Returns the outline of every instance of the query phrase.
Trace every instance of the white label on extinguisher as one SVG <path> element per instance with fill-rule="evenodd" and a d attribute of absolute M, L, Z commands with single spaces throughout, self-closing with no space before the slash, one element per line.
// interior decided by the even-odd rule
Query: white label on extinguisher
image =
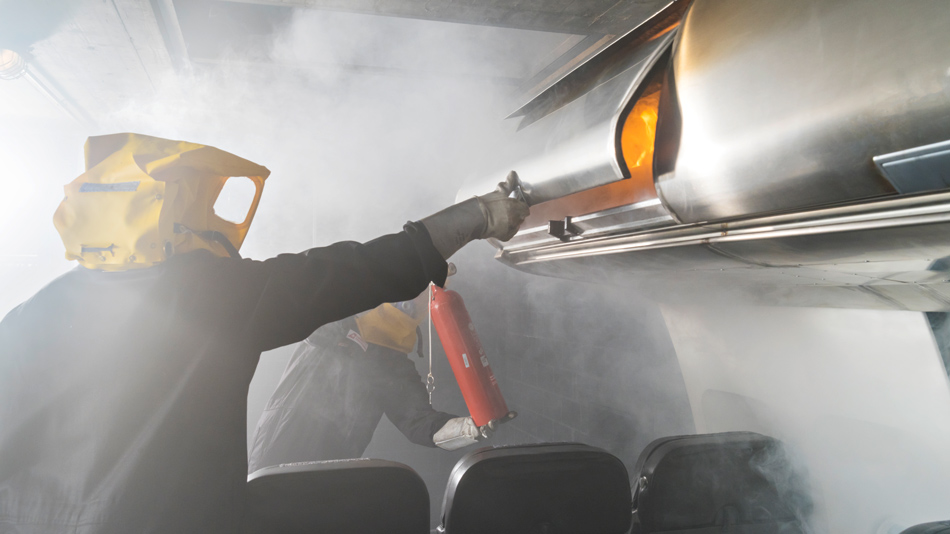
<path fill-rule="evenodd" d="M 484 368 L 489 366 L 489 363 L 486 355 L 482 354 L 480 360 Z"/>
<path fill-rule="evenodd" d="M 470 366 L 468 358 L 466 354 L 464 353 L 463 352 L 462 357 L 463 361 L 466 368 L 469 368 Z"/>

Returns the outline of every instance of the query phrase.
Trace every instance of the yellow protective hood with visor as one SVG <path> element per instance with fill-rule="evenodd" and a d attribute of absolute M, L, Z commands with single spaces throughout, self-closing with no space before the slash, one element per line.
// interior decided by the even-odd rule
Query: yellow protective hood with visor
<path fill-rule="evenodd" d="M 414 300 L 395 303 L 385 303 L 356 317 L 356 321 L 361 337 L 367 342 L 393 349 L 405 353 L 409 353 L 417 343 L 417 330 L 420 324 L 425 318 L 428 311 L 427 302 L 427 291 Z"/>
<path fill-rule="evenodd" d="M 163 261 L 173 254 L 204 248 L 220 256 L 236 256 L 244 240 L 259 203 L 264 183 L 270 171 L 264 167 L 213 147 L 131 133 L 121 133 L 88 138 L 85 147 L 86 172 L 65 186 L 65 197 L 54 215 L 54 222 L 66 248 L 66 259 L 79 261 L 84 267 L 112 271 L 148 267 Z M 256 191 L 244 221 L 236 224 L 215 215 L 213 207 L 224 185 L 230 177 L 247 177 L 254 184 Z"/>

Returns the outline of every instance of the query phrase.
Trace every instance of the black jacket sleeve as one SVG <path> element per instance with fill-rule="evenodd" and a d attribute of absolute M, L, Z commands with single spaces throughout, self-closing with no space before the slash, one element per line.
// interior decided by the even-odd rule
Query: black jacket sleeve
<path fill-rule="evenodd" d="M 382 303 L 412 299 L 424 290 L 430 281 L 442 286 L 447 274 L 447 264 L 434 247 L 424 226 L 417 223 L 407 223 L 403 232 L 383 236 L 366 243 L 342 242 L 296 254 L 283 254 L 265 261 L 237 260 L 216 257 L 203 276 L 194 277 L 215 286 L 194 291 L 206 297 L 206 305 L 192 307 L 196 310 L 205 309 L 210 315 L 223 316 L 228 324 L 220 326 L 235 338 L 261 351 L 301 341 L 320 326 L 374 307 Z"/>
<path fill-rule="evenodd" d="M 433 436 L 448 420 L 458 416 L 451 414 L 437 411 L 429 404 L 427 391 L 414 365 L 406 355 L 401 354 L 397 357 L 387 358 L 387 371 L 389 378 L 386 391 L 382 392 L 384 400 L 384 412 L 387 417 L 407 439 L 416 444 L 434 448 Z"/>

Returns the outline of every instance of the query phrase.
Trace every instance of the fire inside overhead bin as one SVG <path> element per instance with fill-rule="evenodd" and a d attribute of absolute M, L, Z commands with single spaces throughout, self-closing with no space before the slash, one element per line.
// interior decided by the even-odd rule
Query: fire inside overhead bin
<path fill-rule="evenodd" d="M 568 216 L 578 216 L 658 198 L 654 184 L 653 160 L 660 95 L 662 87 L 663 69 L 657 69 L 645 87 L 640 97 L 634 100 L 623 120 L 618 141 L 621 155 L 628 178 L 545 202 L 532 206 L 531 213 L 523 227 L 528 228 L 545 224 L 551 220 L 561 220 Z"/>

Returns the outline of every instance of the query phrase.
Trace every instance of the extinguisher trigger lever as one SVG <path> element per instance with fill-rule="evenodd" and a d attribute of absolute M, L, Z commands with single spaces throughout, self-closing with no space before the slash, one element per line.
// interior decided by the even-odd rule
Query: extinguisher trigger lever
<path fill-rule="evenodd" d="M 497 430 L 500 425 L 509 421 L 517 417 L 517 412 L 513 411 L 509 411 L 506 415 L 498 419 L 492 419 L 486 424 L 478 427 L 481 439 L 487 439 Z"/>

